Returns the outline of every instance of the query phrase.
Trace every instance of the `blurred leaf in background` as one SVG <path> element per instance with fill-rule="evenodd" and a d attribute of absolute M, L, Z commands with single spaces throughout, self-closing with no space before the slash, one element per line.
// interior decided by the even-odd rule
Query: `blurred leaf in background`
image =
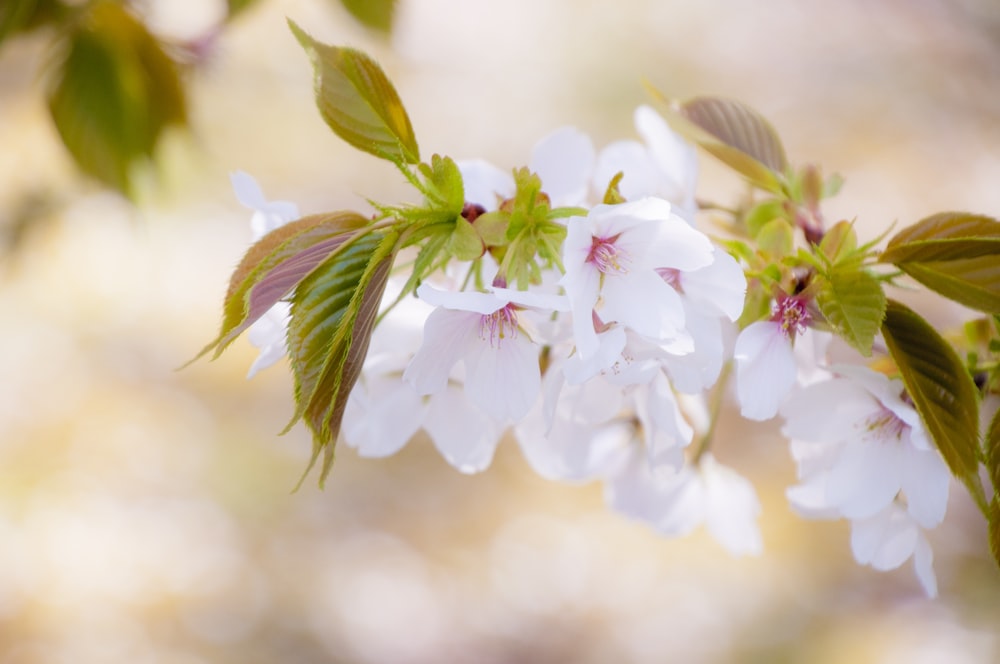
<path fill-rule="evenodd" d="M 391 31 L 396 9 L 396 0 L 341 0 L 341 3 L 346 10 L 363 25 L 371 29 L 387 34 Z"/>
<path fill-rule="evenodd" d="M 57 0 L 4 0 L 0 5 L 0 45 L 8 38 L 23 32 L 27 32 L 48 23 L 55 22 L 64 12 L 64 6 Z"/>
<path fill-rule="evenodd" d="M 98 2 L 86 8 L 79 16 L 62 42 L 63 52 L 56 65 L 48 95 L 48 105 L 58 132 L 80 169 L 128 196 L 132 195 L 136 167 L 151 160 L 163 131 L 170 125 L 185 126 L 187 119 L 185 92 L 175 63 L 164 51 L 161 44 L 139 20 L 117 3 Z"/>

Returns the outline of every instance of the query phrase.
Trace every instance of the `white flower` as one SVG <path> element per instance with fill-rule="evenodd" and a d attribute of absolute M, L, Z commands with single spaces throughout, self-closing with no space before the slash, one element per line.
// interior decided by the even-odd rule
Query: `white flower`
<path fill-rule="evenodd" d="M 684 329 L 684 311 L 679 295 L 656 271 L 660 268 L 695 270 L 711 263 L 713 248 L 708 238 L 671 213 L 669 203 L 661 199 L 648 198 L 618 205 L 598 205 L 591 209 L 587 217 L 571 217 L 567 223 L 568 231 L 563 250 L 563 262 L 566 271 L 561 283 L 570 299 L 573 313 L 573 331 L 577 350 L 583 359 L 591 358 L 600 348 L 594 324 L 595 315 L 604 323 L 617 323 L 661 344 L 675 344 L 675 352 L 691 351 L 693 343 Z"/>
<path fill-rule="evenodd" d="M 912 556 L 914 563 L 914 569 L 918 579 L 927 596 L 932 598 L 937 596 L 937 582 L 933 567 L 933 552 L 920 526 L 908 511 L 895 502 L 869 518 L 851 521 L 851 546 L 853 555 L 859 564 L 869 565 L 879 571 L 887 571 L 898 567 Z"/>
<path fill-rule="evenodd" d="M 262 191 L 254 178 L 245 172 L 239 171 L 230 174 L 231 183 L 237 198 L 242 205 L 252 210 L 251 227 L 254 241 L 281 226 L 300 217 L 297 206 L 293 203 L 285 201 L 267 201 Z M 247 378 L 251 378 L 259 371 L 272 365 L 281 359 L 287 353 L 286 338 L 290 307 L 287 302 L 278 302 L 249 328 L 248 337 L 252 345 L 261 349 L 260 354 L 249 369 Z"/>
<path fill-rule="evenodd" d="M 849 519 L 869 518 L 892 503 L 901 491 L 905 494 L 910 515 L 923 527 L 932 528 L 943 520 L 946 509 L 950 476 L 943 460 L 931 445 L 916 410 L 904 401 L 902 384 L 865 367 L 835 367 L 839 376 L 804 388 L 795 393 L 781 409 L 786 421 L 783 432 L 793 440 L 792 452 L 799 466 L 800 485 L 789 489 L 789 498 L 804 511 L 832 512 Z"/>
<path fill-rule="evenodd" d="M 627 515 L 649 522 L 661 533 L 671 536 L 684 536 L 703 523 L 711 535 L 733 555 L 759 555 L 764 548 L 756 521 L 761 509 L 753 486 L 731 468 L 718 463 L 710 453 L 705 453 L 696 464 L 688 463 L 678 470 L 650 467 L 641 456 L 633 457 L 626 470 L 607 485 L 608 501 L 613 508 Z"/>
<path fill-rule="evenodd" d="M 940 454 L 933 448 L 916 410 L 906 401 L 902 383 L 864 367 L 841 366 L 831 368 L 838 376 L 812 384 L 795 392 L 780 409 L 786 420 L 783 433 L 792 439 L 791 450 L 797 464 L 800 484 L 788 489 L 789 500 L 803 515 L 824 518 L 843 517 L 852 520 L 852 545 L 857 561 L 880 570 L 895 568 L 913 554 L 919 579 L 929 594 L 935 593 L 930 549 L 920 529 L 934 528 L 944 520 L 951 476 Z"/>
<path fill-rule="evenodd" d="M 619 172 L 624 173 L 619 185 L 619 192 L 628 200 L 654 195 L 667 199 L 675 206 L 675 212 L 689 222 L 693 222 L 697 207 L 694 194 L 698 172 L 697 157 L 694 147 L 673 132 L 661 116 L 649 106 L 644 105 L 637 108 L 634 114 L 635 125 L 645 144 L 630 140 L 611 143 L 601 151 L 598 157 L 594 178 L 596 188 L 606 187 L 609 181 Z"/>
<path fill-rule="evenodd" d="M 521 328 L 519 316 L 524 306 L 549 310 L 566 310 L 564 297 L 497 288 L 488 293 L 440 291 L 425 284 L 418 289 L 418 295 L 425 301 L 439 307 L 427 318 L 423 342 L 403 376 L 422 394 L 436 394 L 445 389 L 453 366 L 460 361 L 465 365 L 465 391 L 469 400 L 499 422 L 519 420 L 529 411 L 540 389 L 539 348 Z"/>
<path fill-rule="evenodd" d="M 780 405 L 795 384 L 796 366 L 793 345 L 795 335 L 804 333 L 810 318 L 804 299 L 797 297 L 785 297 L 776 303 L 773 314 L 769 320 L 753 323 L 745 328 L 737 338 L 734 353 L 737 369 L 737 394 L 743 417 L 755 420 L 768 420 L 776 414 Z"/>

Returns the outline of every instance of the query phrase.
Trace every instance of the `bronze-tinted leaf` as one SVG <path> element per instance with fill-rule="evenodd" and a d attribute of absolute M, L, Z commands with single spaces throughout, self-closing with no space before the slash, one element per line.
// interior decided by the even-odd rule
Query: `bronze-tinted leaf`
<path fill-rule="evenodd" d="M 311 59 L 313 65 L 316 102 L 323 118 L 333 131 L 352 146 L 399 165 L 419 163 L 419 148 L 407 113 L 395 89 L 379 65 L 364 53 L 351 48 L 330 46 L 316 41 L 290 20 L 290 28 Z"/>
<path fill-rule="evenodd" d="M 889 299 L 882 330 L 886 343 L 905 385 L 928 432 L 954 475 L 964 482 L 980 506 L 986 506 L 978 475 L 979 443 L 979 396 L 968 370 L 952 348 L 926 320 L 901 303 Z"/>
<path fill-rule="evenodd" d="M 234 340 L 277 302 L 288 295 L 309 273 L 336 251 L 359 229 L 368 224 L 367 219 L 353 212 L 338 212 L 308 216 L 280 227 L 264 236 L 248 250 L 231 277 L 223 308 L 223 322 L 219 336 L 202 350 L 199 357 L 214 349 L 216 358 Z"/>
<path fill-rule="evenodd" d="M 370 340 L 379 304 L 388 278 L 396 238 L 393 234 L 382 236 L 373 233 L 363 237 L 343 252 L 328 259 L 295 289 L 288 335 L 288 344 L 295 380 L 296 413 L 290 424 L 303 417 L 313 434 L 313 456 L 306 475 L 322 453 L 321 487 L 332 465 L 335 445 L 349 394 L 360 373 Z"/>
<path fill-rule="evenodd" d="M 396 6 L 396 0 L 341 0 L 341 3 L 347 11 L 351 13 L 359 22 L 368 27 L 384 33 L 389 33 L 392 28 Z"/>
<path fill-rule="evenodd" d="M 684 116 L 696 125 L 709 133 L 722 143 L 743 153 L 759 162 L 775 173 L 783 173 L 787 166 L 785 151 L 777 133 L 767 120 L 753 109 L 737 101 L 710 97 L 698 97 L 681 104 L 681 111 Z"/>
<path fill-rule="evenodd" d="M 131 194 L 134 168 L 152 158 L 162 133 L 169 125 L 186 123 L 185 95 L 174 63 L 144 26 L 118 3 L 99 1 L 88 7 L 67 39 L 65 55 L 58 63 L 48 98 L 49 108 L 62 140 L 82 170 L 126 194 Z"/>
<path fill-rule="evenodd" d="M 899 231 L 889 242 L 886 249 L 880 256 L 880 261 L 897 265 L 910 262 L 935 262 L 974 258 L 990 255 L 1000 257 L 1000 222 L 988 216 L 956 212 L 944 212 L 933 215 Z"/>

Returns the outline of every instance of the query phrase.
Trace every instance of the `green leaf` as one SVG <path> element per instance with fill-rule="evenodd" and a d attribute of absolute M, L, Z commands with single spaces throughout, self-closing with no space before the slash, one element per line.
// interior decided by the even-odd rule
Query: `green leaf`
<path fill-rule="evenodd" d="M 162 133 L 170 125 L 186 124 L 186 101 L 176 66 L 142 24 L 117 3 L 96 2 L 84 11 L 75 29 L 68 37 L 65 55 L 58 63 L 48 95 L 48 106 L 60 136 L 80 169 L 129 196 L 132 192 L 133 169 L 151 159 Z"/>
<path fill-rule="evenodd" d="M 816 300 L 822 314 L 840 336 L 866 357 L 870 356 L 875 337 L 881 327 L 886 308 L 886 298 L 880 282 L 866 270 L 858 265 L 835 266 L 824 275 L 817 275 L 816 280 L 818 287 Z"/>
<path fill-rule="evenodd" d="M 482 239 L 473 224 L 468 222 L 465 218 L 458 216 L 456 220 L 453 232 L 450 234 L 447 248 L 449 252 L 457 261 L 470 261 L 480 258 L 484 253 L 486 248 Z"/>
<path fill-rule="evenodd" d="M 776 199 L 768 199 L 756 205 L 746 214 L 745 221 L 747 232 L 751 238 L 757 238 L 764 226 L 775 219 L 781 219 L 788 220 L 783 201 Z"/>
<path fill-rule="evenodd" d="M 928 432 L 954 475 L 964 482 L 979 506 L 985 510 L 986 502 L 978 476 L 979 439 L 978 392 L 964 364 L 952 348 L 927 321 L 901 303 L 889 299 L 882 331 L 890 353 L 900 373 L 907 390 Z"/>
<path fill-rule="evenodd" d="M 364 53 L 350 48 L 329 46 L 316 41 L 289 19 L 291 30 L 310 58 L 314 67 L 315 94 L 318 107 L 324 120 L 336 134 L 352 146 L 398 165 L 415 164 L 420 161 L 418 145 L 407 113 L 395 89 L 378 64 Z"/>
<path fill-rule="evenodd" d="M 948 261 L 921 263 L 917 262 L 900 264 L 897 266 L 925 286 L 954 301 L 971 308 L 988 313 L 1000 313 L 1000 256 L 990 256 Z"/>
<path fill-rule="evenodd" d="M 994 500 L 1000 500 L 1000 409 L 994 416 L 988 429 L 984 443 L 985 460 L 989 475 L 994 491 Z"/>
<path fill-rule="evenodd" d="M 387 282 L 397 234 L 380 235 L 372 233 L 363 237 L 342 252 L 328 259 L 299 284 L 294 294 L 288 334 L 288 347 L 294 373 L 297 410 L 288 427 L 303 418 L 313 433 L 313 457 L 302 479 L 323 455 L 320 480 L 321 487 L 332 466 L 335 446 L 348 397 L 360 374 L 377 316 L 378 307 Z"/>
<path fill-rule="evenodd" d="M 832 265 L 848 259 L 854 254 L 858 247 L 856 234 L 853 223 L 846 221 L 840 221 L 826 232 L 819 246 L 821 252 Z"/>
<path fill-rule="evenodd" d="M 889 242 L 886 249 L 879 258 L 882 262 L 891 263 L 901 267 L 903 263 L 918 262 L 939 262 L 1000 255 L 1000 222 L 987 216 L 965 213 L 945 212 L 933 215 L 899 231 Z"/>
<path fill-rule="evenodd" d="M 766 119 L 748 106 L 733 100 L 709 97 L 699 97 L 680 104 L 674 104 L 666 110 L 665 117 L 673 129 L 698 145 L 762 189 L 776 193 L 781 193 L 781 176 L 787 168 L 787 160 L 783 146 L 777 133 Z"/>
<path fill-rule="evenodd" d="M 230 20 L 250 7 L 258 2 L 260 0 L 227 0 L 227 20 Z"/>
<path fill-rule="evenodd" d="M 433 209 L 444 211 L 450 216 L 456 216 L 461 214 L 465 204 L 464 187 L 461 172 L 454 161 L 450 157 L 434 154 L 430 164 L 421 163 L 419 167 L 420 173 L 424 176 L 428 197 L 428 203 Z"/>
<path fill-rule="evenodd" d="M 763 225 L 758 233 L 756 238 L 759 249 L 769 255 L 776 257 L 788 256 L 792 252 L 794 245 L 794 232 L 792 226 L 783 218 L 775 218 Z"/>
<path fill-rule="evenodd" d="M 1000 313 L 1000 222 L 987 216 L 964 213 L 947 212 L 934 215 L 900 231 L 890 241 L 879 260 L 893 264 L 927 287 L 963 305 L 989 313 Z"/>
<path fill-rule="evenodd" d="M 0 45 L 7 39 L 19 33 L 26 32 L 49 23 L 58 23 L 62 20 L 66 9 L 56 0 L 4 0 L 0 5 Z"/>
<path fill-rule="evenodd" d="M 214 349 L 217 358 L 226 347 L 276 303 L 287 295 L 315 268 L 341 247 L 355 232 L 368 224 L 367 219 L 353 212 L 336 212 L 327 214 L 309 216 L 282 226 L 264 236 L 248 250 L 231 277 L 223 307 L 223 323 L 218 337 L 204 348 L 195 360 Z"/>
<path fill-rule="evenodd" d="M 340 0 L 343 7 L 365 26 L 384 33 L 391 32 L 396 6 L 396 0 Z"/>
<path fill-rule="evenodd" d="M 1000 499 L 995 498 L 991 503 L 988 521 L 988 536 L 990 549 L 995 562 L 1000 566 Z"/>

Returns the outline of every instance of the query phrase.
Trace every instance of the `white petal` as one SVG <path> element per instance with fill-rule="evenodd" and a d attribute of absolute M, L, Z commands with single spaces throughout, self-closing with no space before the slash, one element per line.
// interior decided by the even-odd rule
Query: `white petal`
<path fill-rule="evenodd" d="M 508 302 L 494 294 L 472 291 L 448 291 L 435 288 L 427 283 L 422 283 L 417 289 L 417 294 L 421 299 L 429 304 L 453 310 L 475 312 L 479 314 L 490 314 L 505 306 Z"/>
<path fill-rule="evenodd" d="M 936 450 L 919 450 L 909 449 L 903 454 L 902 465 L 902 489 L 906 495 L 909 513 L 919 525 L 925 528 L 933 528 L 942 522 L 946 513 L 950 481 L 950 472 Z"/>
<path fill-rule="evenodd" d="M 251 326 L 248 331 L 248 338 L 252 345 L 262 350 L 250 368 L 247 377 L 251 378 L 258 372 L 276 363 L 287 354 L 287 328 L 290 311 L 290 305 L 286 302 L 278 302 Z"/>
<path fill-rule="evenodd" d="M 784 335 L 778 323 L 769 321 L 760 321 L 750 325 L 742 331 L 737 339 L 734 354 L 737 365 L 737 393 L 743 417 L 754 420 L 767 420 L 776 414 L 779 406 L 795 383 L 796 369 L 791 343 Z"/>
<path fill-rule="evenodd" d="M 598 335 L 598 347 L 587 359 L 580 353 L 574 354 L 564 362 L 563 369 L 567 382 L 574 384 L 582 383 L 610 368 L 622 359 L 622 353 L 626 344 L 626 333 L 624 328 L 616 326 Z"/>
<path fill-rule="evenodd" d="M 649 147 L 650 154 L 659 167 L 662 180 L 658 190 L 667 198 L 678 205 L 687 206 L 693 197 L 698 168 L 697 155 L 695 149 L 669 128 L 666 122 L 657 112 L 647 105 L 636 108 L 634 119 L 637 130 Z"/>
<path fill-rule="evenodd" d="M 244 206 L 253 210 L 262 209 L 267 203 L 263 193 L 255 179 L 247 173 L 242 171 L 230 172 L 230 181 L 238 201 Z"/>
<path fill-rule="evenodd" d="M 345 441 L 349 446 L 357 448 L 359 455 L 363 457 L 384 457 L 396 453 L 408 442 L 420 427 L 424 418 L 425 406 L 423 400 L 410 385 L 397 378 L 376 376 L 360 380 L 351 393 L 342 429 Z"/>
<path fill-rule="evenodd" d="M 498 199 L 512 198 L 515 193 L 515 185 L 513 177 L 509 171 L 504 171 L 483 160 L 460 160 L 456 162 L 463 179 L 464 194 L 467 202 L 476 203 L 488 210 L 495 210 L 498 206 Z"/>
<path fill-rule="evenodd" d="M 692 394 L 700 392 L 712 386 L 719 376 L 724 360 L 725 351 L 720 320 L 716 317 L 708 317 L 693 309 L 685 298 L 684 303 L 686 330 L 690 335 L 694 345 L 693 351 L 682 355 L 667 355 L 664 362 L 668 368 L 673 385 L 678 392 Z"/>
<path fill-rule="evenodd" d="M 471 402 L 500 422 L 520 420 L 530 409 L 540 391 L 540 376 L 538 358 L 538 347 L 521 335 L 501 340 L 495 347 L 488 339 L 476 339 L 465 358 L 467 370 L 465 385 L 466 392 Z"/>
<path fill-rule="evenodd" d="M 754 487 L 750 482 L 730 468 L 717 463 L 711 454 L 705 454 L 700 463 L 700 470 L 706 492 L 706 527 L 715 539 L 734 555 L 760 555 L 763 550 L 763 544 L 757 521 L 761 508 Z"/>
<path fill-rule="evenodd" d="M 844 517 L 851 519 L 868 518 L 890 505 L 901 488 L 901 466 L 903 461 L 902 448 L 896 441 L 865 440 L 845 444 L 838 460 L 829 473 L 827 489 L 831 505 L 838 506 Z"/>
<path fill-rule="evenodd" d="M 630 328 L 641 335 L 658 340 L 670 340 L 678 336 L 684 326 L 684 311 L 679 295 L 653 271 L 637 271 L 630 274 L 606 278 L 602 292 L 602 303 L 597 312 L 605 322 L 617 322 Z"/>
<path fill-rule="evenodd" d="M 637 391 L 637 414 L 643 426 L 649 463 L 655 468 L 664 465 L 677 467 L 682 460 L 681 450 L 692 442 L 693 429 L 687 422 L 680 410 L 670 385 L 663 373 L 658 373 L 649 386 Z M 642 399 L 643 392 L 647 398 Z"/>
<path fill-rule="evenodd" d="M 543 138 L 533 149 L 530 165 L 531 170 L 539 175 L 542 182 L 542 189 L 549 195 L 553 206 L 579 205 L 585 202 L 589 181 L 595 160 L 595 150 L 589 137 L 573 127 L 564 127 Z"/>
<path fill-rule="evenodd" d="M 624 174 L 618 185 L 619 192 L 627 201 L 652 195 L 657 193 L 658 177 L 657 166 L 650 156 L 645 146 L 636 141 L 624 140 L 609 144 L 599 154 L 593 180 L 594 187 L 601 195 L 606 190 L 612 178 L 620 172 Z"/>
<path fill-rule="evenodd" d="M 808 442 L 838 442 L 855 440 L 859 434 L 858 425 L 879 411 L 879 405 L 864 388 L 850 380 L 836 378 L 818 382 L 793 392 L 781 407 L 780 412 L 786 420 L 781 432 L 787 437 Z"/>
<path fill-rule="evenodd" d="M 445 390 L 433 396 L 428 403 L 424 426 L 440 453 L 450 464 L 463 473 L 473 473 L 482 471 L 490 465 L 503 429 L 470 404 L 460 389 L 455 386 L 448 386 Z"/>
<path fill-rule="evenodd" d="M 478 338 L 481 316 L 475 313 L 438 308 L 428 316 L 424 330 L 424 336 L 422 344 L 403 374 L 403 379 L 411 383 L 419 394 L 433 394 L 445 389 L 451 369 Z"/>
<path fill-rule="evenodd" d="M 937 597 L 938 591 L 936 577 L 933 568 L 933 553 L 928 542 L 923 534 L 919 534 L 914 550 L 914 564 L 915 572 L 922 587 L 929 598 L 933 598 Z"/>
<path fill-rule="evenodd" d="M 569 298 L 564 295 L 506 288 L 492 287 L 490 289 L 494 295 L 507 303 L 513 303 L 520 306 L 532 308 L 548 312 L 555 311 L 570 311 L 571 306 Z"/>
<path fill-rule="evenodd" d="M 852 521 L 851 542 L 855 559 L 862 564 L 867 564 L 880 571 L 886 571 L 898 567 L 913 554 L 919 534 L 916 525 L 900 510 L 893 504 L 877 514 L 865 520 Z"/>
<path fill-rule="evenodd" d="M 735 259 L 722 249 L 715 247 L 713 251 L 713 260 L 709 265 L 692 271 L 682 272 L 680 276 L 681 286 L 686 297 L 703 309 L 708 309 L 709 313 L 720 312 L 733 322 L 739 318 L 743 310 L 747 285 L 743 270 Z"/>

